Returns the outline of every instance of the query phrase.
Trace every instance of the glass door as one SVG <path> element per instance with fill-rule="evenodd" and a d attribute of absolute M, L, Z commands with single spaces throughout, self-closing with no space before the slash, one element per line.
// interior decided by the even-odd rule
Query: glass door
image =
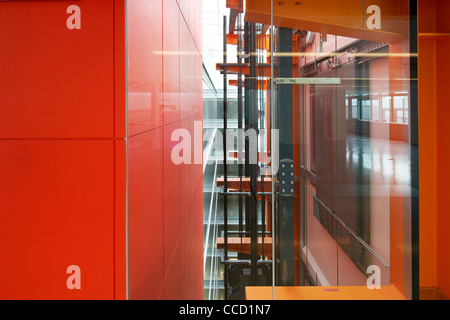
<path fill-rule="evenodd" d="M 328 1 L 303 2 L 276 2 L 267 0 L 264 5 L 248 0 L 246 16 L 253 21 L 270 22 L 271 54 L 270 129 L 279 133 L 279 169 L 273 176 L 272 198 L 276 201 L 272 208 L 275 258 L 272 297 L 276 299 L 287 299 L 286 286 L 305 287 L 318 287 L 315 292 L 323 295 L 341 293 L 357 299 L 361 288 L 366 288 L 368 297 L 383 292 L 392 297 L 412 298 L 416 291 L 413 280 L 412 215 L 416 209 L 411 207 L 414 190 L 410 176 L 416 171 L 414 155 L 417 144 L 411 140 L 411 96 L 410 59 L 416 56 L 409 51 L 408 19 L 400 8 L 408 8 L 408 1 L 402 1 L 394 8 L 384 0 L 361 11 L 361 4 L 355 9 L 356 1 L 349 1 L 331 8 Z M 295 185 L 293 193 L 283 186 Z M 298 289 L 298 299 L 306 291 Z"/>
<path fill-rule="evenodd" d="M 417 292 L 414 269 L 417 259 L 411 230 L 415 228 L 417 209 L 414 205 L 417 193 L 412 177 L 417 174 L 417 144 L 413 128 L 416 93 L 411 88 L 411 59 L 416 56 L 410 52 L 408 1 L 379 0 L 369 5 L 357 0 L 331 2 L 323 0 L 305 1 L 246 0 L 225 2 L 230 12 L 223 20 L 223 55 L 216 67 L 223 79 L 223 94 L 219 110 L 223 124 L 218 130 L 222 149 L 216 184 L 220 189 L 219 212 L 223 213 L 223 223 L 218 230 L 217 247 L 222 251 L 221 262 L 223 266 L 225 299 L 262 298 L 283 299 L 329 298 L 330 293 L 345 299 L 378 298 L 415 298 Z"/>

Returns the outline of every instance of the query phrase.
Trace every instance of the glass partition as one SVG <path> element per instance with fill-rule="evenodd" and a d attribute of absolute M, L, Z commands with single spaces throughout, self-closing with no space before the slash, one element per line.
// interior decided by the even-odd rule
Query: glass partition
<path fill-rule="evenodd" d="M 218 135 L 216 141 L 217 166 L 215 184 L 218 189 L 217 215 L 221 222 L 214 236 L 222 267 L 225 299 L 244 299 L 246 294 L 267 298 L 282 299 L 287 297 L 285 287 L 300 288 L 295 297 L 301 299 L 302 288 L 321 287 L 325 292 L 339 292 L 340 288 L 349 287 L 396 291 L 398 297 L 413 298 L 417 289 L 413 280 L 414 251 L 412 233 L 415 208 L 411 205 L 415 187 L 412 183 L 412 175 L 416 173 L 417 142 L 414 137 L 417 94 L 411 87 L 411 60 L 417 55 L 410 52 L 409 2 L 380 0 L 370 5 L 354 0 L 334 3 L 322 0 L 308 1 L 238 0 L 217 2 L 227 8 L 221 15 L 207 17 L 208 21 L 215 19 L 215 46 L 205 53 L 206 57 L 216 50 L 213 74 L 220 92 L 215 118 Z M 219 46 L 219 29 L 223 40 Z"/>
<path fill-rule="evenodd" d="M 292 199 L 284 197 L 279 188 L 272 191 L 278 202 L 276 214 L 278 233 L 293 233 L 293 242 L 299 255 L 289 255 L 283 246 L 288 242 L 279 234 L 276 238 L 277 257 L 275 286 L 316 286 L 331 287 L 352 286 L 373 288 L 394 287 L 406 298 L 413 298 L 411 219 L 411 175 L 417 168 L 412 167 L 412 158 L 417 142 L 411 140 L 411 96 L 410 59 L 415 57 L 409 50 L 408 18 L 400 8 L 408 9 L 408 1 L 398 1 L 398 8 L 385 1 L 365 9 L 365 18 L 356 11 L 336 6 L 334 13 L 324 8 L 330 5 L 328 1 L 315 1 L 318 7 L 305 3 L 267 1 L 266 5 L 258 6 L 252 1 L 247 1 L 247 16 L 255 20 L 271 21 L 273 55 L 272 102 L 276 109 L 271 127 L 280 130 L 280 145 L 293 150 L 293 160 L 295 165 L 296 189 Z M 291 214 L 295 231 L 281 221 Z M 285 183 L 279 173 L 275 178 L 276 184 Z M 357 1 L 347 1 L 348 6 L 355 5 Z M 285 265 L 291 265 L 291 270 L 282 270 Z M 283 161 L 282 148 L 279 159 Z M 359 26 L 355 21 L 367 24 Z M 292 278 L 283 274 L 292 273 Z M 275 299 L 278 291 L 273 290 Z M 292 106 L 293 111 L 285 111 Z"/>

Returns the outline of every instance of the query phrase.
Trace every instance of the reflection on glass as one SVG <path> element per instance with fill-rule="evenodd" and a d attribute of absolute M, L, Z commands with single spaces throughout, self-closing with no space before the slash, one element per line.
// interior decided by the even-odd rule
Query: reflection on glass
<path fill-rule="evenodd" d="M 300 110 L 298 119 L 294 119 L 294 127 L 298 126 L 300 139 L 299 150 L 300 158 L 299 193 L 298 198 L 300 211 L 299 232 L 299 272 L 303 277 L 295 285 L 344 286 L 365 286 L 374 269 L 379 270 L 382 285 L 400 284 L 390 273 L 410 275 L 409 249 L 410 234 L 399 226 L 394 217 L 399 216 L 409 219 L 411 208 L 400 204 L 409 202 L 411 194 L 411 147 L 409 138 L 410 104 L 409 79 L 402 76 L 409 73 L 408 53 L 404 58 L 390 56 L 390 52 L 397 49 L 398 44 L 380 43 L 328 34 L 300 31 L 297 40 L 300 44 L 297 49 L 303 55 L 298 62 L 300 77 L 313 78 L 340 78 L 341 85 L 299 85 L 299 101 L 294 107 Z M 393 254 L 404 254 L 407 262 L 399 268 L 392 258 Z M 407 278 L 400 283 L 405 297 L 411 297 L 410 284 Z M 371 54 L 370 58 L 353 56 L 356 51 Z M 404 41 L 402 50 L 407 50 L 408 41 Z M 396 243 L 399 235 L 405 240 L 401 243 Z M 399 252 L 398 245 L 403 246 Z"/>
<path fill-rule="evenodd" d="M 246 14 L 237 14 L 232 7 L 225 20 L 234 24 L 225 28 L 229 35 L 223 35 L 228 65 L 221 65 L 223 52 L 218 51 L 221 24 L 211 25 L 212 14 L 206 19 L 214 37 L 208 38 L 215 45 L 204 54 L 213 67 L 208 70 L 219 90 L 205 114 L 205 126 L 223 132 L 222 90 L 227 90 L 227 127 L 233 128 L 255 129 L 259 138 L 257 151 L 268 156 L 273 153 L 272 130 L 278 130 L 281 162 L 293 164 L 292 181 L 288 181 L 282 168 L 274 177 L 273 190 L 261 181 L 272 177 L 261 175 L 262 170 L 272 164 L 263 157 L 254 168 L 247 161 L 243 167 L 238 166 L 235 155 L 238 145 L 237 139 L 230 144 L 225 155 L 230 162 L 227 166 L 227 179 L 238 179 L 223 188 L 224 194 L 217 196 L 216 228 L 210 241 L 225 234 L 229 241 L 241 241 L 240 248 L 228 248 L 224 258 L 228 264 L 221 264 L 226 298 L 242 298 L 246 286 L 266 286 L 274 280 L 278 286 L 364 286 L 374 269 L 379 270 L 382 286 L 397 285 L 405 297 L 411 297 L 411 284 L 406 275 L 411 273 L 409 232 L 401 222 L 410 220 L 411 172 L 411 156 L 410 127 L 409 42 L 406 36 L 396 37 L 379 30 L 386 38 L 374 36 L 366 27 L 336 28 L 338 16 L 329 15 L 327 20 L 319 12 L 310 12 L 307 20 L 299 8 L 286 9 L 291 3 L 266 1 L 247 1 Z M 217 177 L 207 186 L 218 187 L 217 176 L 224 180 L 224 164 L 217 164 L 206 172 Z M 394 25 L 407 23 L 406 17 L 393 15 L 382 26 L 390 28 Z M 270 240 L 277 250 L 274 258 L 256 240 L 261 241 Z M 214 150 L 215 160 L 224 159 L 223 150 Z M 294 195 L 283 194 L 286 184 L 295 190 Z M 291 15 L 292 20 L 280 19 L 277 15 Z M 270 3 L 274 3 L 275 15 L 269 13 Z M 270 197 L 258 194 L 265 187 Z M 404 264 L 397 263 L 396 256 L 403 256 Z M 241 192 L 240 197 L 230 196 L 228 192 Z M 248 161 L 250 150 L 247 138 L 246 156 Z M 235 182 L 245 178 L 246 187 Z M 267 25 L 270 18 L 275 20 L 273 26 Z M 209 102 L 205 89 L 205 107 Z M 206 262 L 214 266 L 213 258 Z M 249 246 L 242 245 L 244 237 Z M 275 52 L 272 62 L 270 50 Z M 226 227 L 221 223 L 227 219 Z M 269 135 L 263 135 L 267 128 Z"/>

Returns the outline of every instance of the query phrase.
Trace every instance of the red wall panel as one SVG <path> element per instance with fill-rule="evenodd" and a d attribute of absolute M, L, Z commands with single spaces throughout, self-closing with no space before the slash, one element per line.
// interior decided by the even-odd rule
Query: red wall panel
<path fill-rule="evenodd" d="M 196 65 L 196 57 L 198 54 L 194 39 L 192 38 L 191 37 L 189 44 L 189 51 L 193 53 L 189 56 L 189 60 L 190 69 L 189 71 L 192 78 L 192 79 L 196 79 L 196 71 L 194 66 Z M 189 95 L 190 95 L 189 100 L 191 112 L 191 116 L 195 115 L 196 93 L 197 86 L 196 85 L 196 81 L 192 81 L 190 82 Z"/>
<path fill-rule="evenodd" d="M 191 41 L 189 30 L 183 18 L 181 18 L 180 27 L 180 119 L 184 119 L 191 116 L 191 111 L 189 97 L 190 89 L 190 85 L 192 81 L 192 75 L 191 73 L 192 65 L 190 65 L 190 56 L 194 54 L 190 50 L 189 45 L 189 41 Z"/>
<path fill-rule="evenodd" d="M 181 260 L 181 254 L 180 241 L 178 241 L 175 247 L 174 253 L 167 269 L 167 273 L 165 279 L 164 288 L 164 292 L 165 300 L 181 300 L 181 271 L 182 267 Z"/>
<path fill-rule="evenodd" d="M 162 112 L 161 108 L 162 80 L 162 1 L 152 1 L 140 0 L 131 2 L 128 4 L 128 15 L 133 18 L 128 20 L 128 131 L 130 136 L 150 130 L 162 126 Z M 143 30 L 151 30 L 151 32 L 146 32 Z"/>
<path fill-rule="evenodd" d="M 190 3 L 193 1 L 185 0 L 177 0 L 178 3 L 180 8 L 181 13 L 184 18 L 185 19 L 189 17 L 189 9 Z"/>
<path fill-rule="evenodd" d="M 155 269 L 159 275 L 163 266 L 163 276 L 157 282 L 144 279 L 134 279 L 142 292 L 159 292 L 159 299 L 203 299 L 203 292 L 191 289 L 196 281 L 201 281 L 200 287 L 203 288 L 203 278 L 197 275 L 203 272 L 203 266 L 195 262 L 203 245 L 203 211 L 190 209 L 195 205 L 194 195 L 202 172 L 200 166 L 189 163 L 175 164 L 172 160 L 172 149 L 180 142 L 171 140 L 174 130 L 183 129 L 191 133 L 191 147 L 193 152 L 194 139 L 202 139 L 201 135 L 195 138 L 192 136 L 196 111 L 198 112 L 195 99 L 201 96 L 201 76 L 202 69 L 200 55 L 194 42 L 193 33 L 188 22 L 194 20 L 189 17 L 195 10 L 190 1 L 163 0 L 151 5 L 151 9 L 146 5 L 141 5 L 142 1 L 128 1 L 128 22 L 136 27 L 129 29 L 129 50 L 136 53 L 129 55 L 130 74 L 134 69 L 134 76 L 129 76 L 129 133 L 132 137 L 130 141 L 129 157 L 130 173 L 135 171 L 136 179 L 129 181 L 130 201 L 134 190 L 139 190 L 144 177 L 138 176 L 144 171 L 149 173 L 160 169 L 156 184 L 161 188 L 163 205 L 161 211 L 159 205 L 153 205 L 156 195 L 148 192 L 147 197 L 141 196 L 134 206 L 129 208 L 130 226 L 152 223 L 163 232 L 162 240 L 153 244 L 153 249 L 159 246 L 157 256 L 147 256 L 130 266 L 130 274 L 138 272 L 151 274 Z M 134 122 L 131 122 L 134 105 L 130 105 L 131 100 L 138 97 L 132 97 L 131 85 L 146 83 L 157 83 L 160 75 L 158 66 L 162 67 L 162 86 L 159 95 L 161 103 L 161 118 L 160 131 L 162 136 L 160 150 L 154 149 L 151 154 L 143 152 L 138 154 L 132 150 L 132 141 L 141 135 Z M 158 50 L 155 43 L 149 44 L 150 37 L 143 36 L 141 28 L 161 10 L 160 19 L 156 18 L 152 30 L 162 31 L 162 49 Z M 147 170 L 143 168 L 152 163 L 150 159 L 156 155 L 163 158 L 162 165 Z M 135 101 L 141 110 L 148 108 L 149 102 L 142 95 L 142 101 Z M 130 261 L 134 246 L 140 244 L 137 237 L 135 243 L 130 245 Z M 151 116 L 148 112 L 144 118 L 153 121 Z M 150 39 L 159 44 L 159 37 Z M 160 54 L 147 55 L 152 50 Z M 138 74 L 141 80 L 131 80 Z M 130 286 L 130 299 L 134 296 Z M 132 167 L 139 164 L 140 170 Z M 130 238 L 134 231 L 130 228 Z M 162 284 L 163 291 L 158 291 Z M 196 271 L 196 265 L 201 267 Z"/>
<path fill-rule="evenodd" d="M 0 90 L 0 138 L 54 138 L 113 137 L 114 114 L 113 101 L 113 53 L 113 0 L 100 0 L 98 1 L 81 1 L 77 3 L 81 8 L 82 25 L 80 30 L 69 30 L 65 24 L 70 15 L 66 13 L 68 2 L 34 1 L 24 3 L 19 1 L 1 2 L 0 19 L 0 36 L 2 47 L 8 50 L 0 50 L 0 72 L 2 79 Z"/>
<path fill-rule="evenodd" d="M 81 29 L 69 30 L 66 25 L 68 3 L 62 1 L 0 2 L 0 41 L 7 49 L 0 52 L 0 207 L 2 221 L 0 225 L 0 252 L 7 262 L 0 265 L 0 298 L 61 299 L 203 299 L 203 264 L 198 262 L 203 242 L 203 212 L 194 195 L 203 174 L 198 165 L 184 164 L 180 166 L 173 163 L 171 157 L 172 148 L 179 142 L 171 142 L 172 132 L 181 127 L 192 131 L 194 126 L 196 95 L 191 91 L 201 88 L 201 62 L 192 30 L 194 8 L 189 1 L 163 0 L 150 2 L 142 0 L 80 0 L 75 3 L 81 10 Z M 66 267 L 77 264 L 81 269 L 81 289 L 68 290 Z"/>
<path fill-rule="evenodd" d="M 115 183 L 114 220 L 114 232 L 115 236 L 114 241 L 115 252 L 114 257 L 114 271 L 115 275 L 114 282 L 114 298 L 118 300 L 123 300 L 127 298 L 127 261 L 126 257 L 127 249 L 127 231 L 125 226 L 127 225 L 127 194 L 126 190 L 127 182 L 127 144 L 125 140 L 116 140 L 115 143 L 115 173 L 114 171 Z"/>
<path fill-rule="evenodd" d="M 162 143 L 162 129 L 157 129 L 131 138 L 129 142 L 129 232 L 129 284 L 130 299 L 158 299 L 160 291 L 163 286 L 163 267 L 164 249 L 162 245 L 163 241 L 163 191 L 162 187 L 164 180 L 163 171 L 164 165 L 161 147 Z"/>
<path fill-rule="evenodd" d="M 164 124 L 169 124 L 180 120 L 180 102 L 179 100 L 180 92 L 180 14 L 178 5 L 175 0 L 164 0 L 163 3 L 163 91 L 163 118 Z"/>
<path fill-rule="evenodd" d="M 197 194 L 195 199 L 196 203 L 195 210 L 196 222 L 195 227 L 198 229 L 195 229 L 195 234 L 193 235 L 195 238 L 195 242 L 198 258 L 198 259 L 202 261 L 203 257 L 203 215 L 199 214 L 199 212 L 203 212 L 203 182 L 201 179 L 198 183 L 197 188 Z"/>
<path fill-rule="evenodd" d="M 183 222 L 189 212 L 189 208 L 191 203 L 192 197 L 191 199 L 189 189 L 192 187 L 190 179 L 190 167 L 193 165 L 190 163 L 183 163 L 179 165 L 180 175 L 179 179 L 180 195 L 180 221 Z M 192 120 L 188 118 L 180 121 L 180 129 L 188 133 L 192 136 L 191 126 Z M 190 149 L 183 154 L 187 156 L 190 154 L 192 159 L 193 153 L 192 155 L 191 147 Z M 190 140 L 187 144 L 191 144 Z"/>
<path fill-rule="evenodd" d="M 180 207 L 181 203 L 180 198 L 180 166 L 173 163 L 171 157 L 173 148 L 178 142 L 171 142 L 171 136 L 173 131 L 179 129 L 179 123 L 177 122 L 164 127 L 164 210 L 164 259 L 165 275 L 167 275 L 168 269 L 174 253 L 175 247 L 179 239 L 180 233 L 180 227 L 181 223 L 180 218 Z"/>
<path fill-rule="evenodd" d="M 3 261 L 0 265 L 0 299 L 113 299 L 114 269 L 113 260 L 114 252 L 113 241 L 114 235 L 113 228 L 114 172 L 114 149 L 112 141 L 12 140 L 1 140 L 0 145 L 0 176 L 2 188 L 0 194 L 0 209 L 2 220 L 0 224 L 0 254 Z M 69 276 L 66 272 L 70 265 L 78 265 L 81 269 L 81 290 L 69 290 L 66 285 L 66 281 Z"/>
<path fill-rule="evenodd" d="M 180 285 L 180 289 L 181 299 L 186 300 L 190 299 L 194 296 L 191 290 L 193 281 L 192 270 L 194 270 L 194 266 L 192 264 L 193 260 L 192 244 L 192 240 L 190 232 L 189 217 L 190 211 L 188 207 L 187 214 L 182 222 L 181 228 L 181 232 L 180 243 L 181 254 L 180 258 L 182 262 L 182 266 L 180 275 L 182 280 Z"/>

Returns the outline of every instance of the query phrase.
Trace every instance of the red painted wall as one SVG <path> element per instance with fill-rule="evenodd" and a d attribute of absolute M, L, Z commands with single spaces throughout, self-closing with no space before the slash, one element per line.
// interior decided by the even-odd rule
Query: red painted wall
<path fill-rule="evenodd" d="M 202 119 L 202 72 L 200 49 L 201 38 L 200 25 L 201 0 L 189 1 L 162 0 L 158 1 L 136 0 L 128 2 L 128 80 L 129 184 L 129 243 L 130 299 L 203 299 L 203 282 L 202 249 L 203 225 L 202 164 L 174 164 L 171 159 L 172 148 L 179 143 L 170 139 L 176 129 L 187 129 L 193 135 L 194 121 Z M 202 144 L 202 136 L 196 137 Z"/>
<path fill-rule="evenodd" d="M 201 84 L 201 1 L 129 1 L 126 9 L 124 0 L 80 0 L 75 3 L 81 10 L 81 29 L 68 29 L 66 22 L 73 12 L 66 13 L 69 3 L 56 1 L 8 2 L 0 3 L 0 72 L 0 243 L 0 299 L 126 299 L 128 266 L 128 291 L 130 299 L 203 299 L 202 236 L 202 165 L 176 166 L 170 162 L 171 130 L 184 126 L 193 129 L 193 121 L 202 119 Z M 79 265 L 81 289 L 68 289 L 66 282 L 70 275 L 66 271 L 70 265 Z M 193 54 L 185 55 L 176 54 L 180 48 Z M 162 55 L 163 50 L 174 50 L 174 54 Z M 181 177 L 189 177 L 188 183 L 180 184 Z M 189 98 L 181 102 L 182 93 Z M 129 24 L 126 34 L 125 21 Z M 184 104 L 184 113 L 179 107 Z"/>

